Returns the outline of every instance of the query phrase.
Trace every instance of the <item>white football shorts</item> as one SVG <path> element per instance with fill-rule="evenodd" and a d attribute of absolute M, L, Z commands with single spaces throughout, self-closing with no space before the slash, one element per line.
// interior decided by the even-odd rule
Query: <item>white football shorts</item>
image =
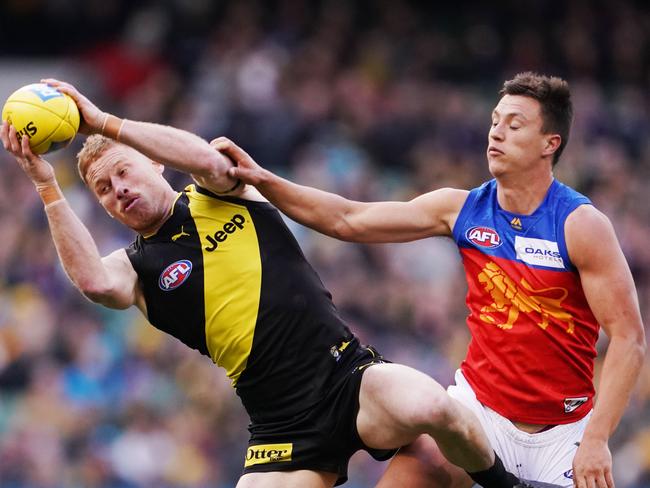
<path fill-rule="evenodd" d="M 478 401 L 473 390 L 459 368 L 455 375 L 455 384 L 447 388 L 449 395 L 473 411 L 480 421 L 494 450 L 502 460 L 506 469 L 522 479 L 540 481 L 569 488 L 573 486 L 572 462 L 588 421 L 591 416 L 591 412 L 581 419 L 573 423 L 558 425 L 540 433 L 530 434 L 522 431 L 515 427 L 512 422 Z"/>

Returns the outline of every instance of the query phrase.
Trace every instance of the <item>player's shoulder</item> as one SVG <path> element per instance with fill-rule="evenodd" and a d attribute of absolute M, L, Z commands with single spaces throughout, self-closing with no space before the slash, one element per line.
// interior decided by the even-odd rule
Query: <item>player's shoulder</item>
<path fill-rule="evenodd" d="M 588 262 L 595 254 L 602 256 L 612 252 L 618 247 L 616 234 L 611 221 L 605 214 L 592 205 L 579 205 L 567 218 L 565 224 L 565 234 L 567 246 L 573 262 L 579 267 L 581 263 Z"/>
<path fill-rule="evenodd" d="M 611 227 L 612 224 L 609 218 L 601 211 L 591 204 L 580 204 L 567 216 L 566 225 L 569 228 L 574 228 L 579 231 L 588 234 L 599 231 L 605 227 Z"/>

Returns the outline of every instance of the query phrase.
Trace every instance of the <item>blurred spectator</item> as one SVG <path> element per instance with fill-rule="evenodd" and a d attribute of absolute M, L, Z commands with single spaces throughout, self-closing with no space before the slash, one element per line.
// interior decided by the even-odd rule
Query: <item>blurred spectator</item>
<path fill-rule="evenodd" d="M 294 180 L 363 200 L 403 199 L 443 185 L 470 188 L 487 178 L 485 151 L 490 113 L 502 80 L 526 69 L 564 76 L 572 83 L 576 118 L 570 142 L 555 175 L 585 193 L 612 219 L 635 277 L 644 317 L 650 317 L 650 141 L 650 9 L 640 0 L 561 2 L 546 0 L 489 5 L 475 0 L 463 3 L 463 8 L 410 1 L 277 0 L 211 1 L 159 0 L 136 9 L 126 0 L 31 0 L 0 3 L 0 87 L 10 93 L 22 62 L 32 70 L 45 55 L 77 77 L 70 80 L 118 115 L 180 126 L 209 138 L 226 134 L 247 149 L 259 161 Z M 6 152 L 1 151 L 0 162 L 0 488 L 94 487 L 233 487 L 243 465 L 245 417 L 227 380 L 212 364 L 150 327 L 137 313 L 119 314 L 93 307 L 72 289 L 60 268 L 48 236 L 40 201 Z M 367 246 L 338 242 L 290 224 L 352 327 L 388 357 L 426 371 L 444 384 L 450 381 L 467 344 L 462 271 L 454 247 L 441 239 L 408 244 Z M 646 362 L 642 379 L 612 444 L 617 487 L 650 487 L 650 362 Z M 65 183 L 64 192 L 105 252 L 128 244 L 134 236 L 114 225 L 80 188 L 73 163 L 79 140 L 68 150 L 48 155 Z M 361 453 L 353 458 L 348 485 L 353 488 L 372 487 L 384 468 Z M 178 189 L 189 181 L 172 171 L 167 176 Z"/>

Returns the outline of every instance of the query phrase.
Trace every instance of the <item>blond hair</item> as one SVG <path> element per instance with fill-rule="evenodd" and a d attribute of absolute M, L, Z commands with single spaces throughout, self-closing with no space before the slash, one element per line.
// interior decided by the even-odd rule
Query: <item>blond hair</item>
<path fill-rule="evenodd" d="M 119 143 L 114 140 L 98 134 L 93 134 L 86 139 L 82 148 L 77 155 L 78 165 L 77 164 L 79 175 L 87 186 L 88 182 L 86 178 L 88 170 L 91 164 L 104 154 L 106 150 Z"/>

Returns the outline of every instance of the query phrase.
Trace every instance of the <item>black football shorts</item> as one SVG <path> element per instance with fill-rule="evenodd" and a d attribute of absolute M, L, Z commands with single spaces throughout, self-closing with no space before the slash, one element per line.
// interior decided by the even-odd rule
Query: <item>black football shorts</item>
<path fill-rule="evenodd" d="M 243 473 L 303 470 L 332 472 L 338 475 L 337 486 L 347 481 L 347 470 L 350 457 L 358 450 L 365 450 L 377 460 L 383 461 L 393 456 L 397 450 L 378 450 L 369 448 L 363 444 L 357 431 L 356 420 L 359 409 L 359 395 L 362 376 L 365 370 L 373 365 L 388 362 L 371 347 L 358 346 L 351 361 L 347 362 L 346 369 L 337 376 L 321 402 L 317 406 L 287 420 L 262 423 L 251 423 L 249 430 L 251 434 L 245 459 Z"/>

